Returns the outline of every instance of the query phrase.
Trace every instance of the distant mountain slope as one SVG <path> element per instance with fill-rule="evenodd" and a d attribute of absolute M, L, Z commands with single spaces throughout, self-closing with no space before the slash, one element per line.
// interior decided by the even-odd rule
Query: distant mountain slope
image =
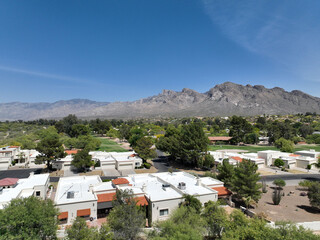
<path fill-rule="evenodd" d="M 63 100 L 52 103 L 24 103 L 18 102 L 4 103 L 0 103 L 0 121 L 9 120 L 30 120 L 42 118 L 59 118 L 67 116 L 69 114 L 74 114 L 78 115 L 80 114 L 85 115 L 85 113 L 103 105 L 107 105 L 109 103 L 104 103 L 98 102 L 82 99 L 73 99 L 71 100 Z"/>
<path fill-rule="evenodd" d="M 0 120 L 14 120 L 19 119 L 26 120 L 42 118 L 58 118 L 63 117 L 69 114 L 75 114 L 80 117 L 85 118 L 94 118 L 98 117 L 111 118 L 132 118 L 173 116 L 177 117 L 192 116 L 225 116 L 234 115 L 283 114 L 312 112 L 316 112 L 320 113 L 320 99 L 297 90 L 289 92 L 277 87 L 268 89 L 260 85 L 253 86 L 249 85 L 245 86 L 228 82 L 215 86 L 205 93 L 199 93 L 193 90 L 185 88 L 180 92 L 169 90 L 163 90 L 162 94 L 131 102 L 117 102 L 111 103 L 95 102 L 87 100 L 76 99 L 67 101 L 60 101 L 53 103 L 6 103 L 0 104 Z"/>

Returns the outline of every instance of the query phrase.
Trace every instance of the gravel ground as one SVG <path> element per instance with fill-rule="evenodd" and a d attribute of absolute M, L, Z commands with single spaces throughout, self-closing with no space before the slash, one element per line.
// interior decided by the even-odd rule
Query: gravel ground
<path fill-rule="evenodd" d="M 300 196 L 300 192 L 307 192 L 305 191 L 299 190 L 294 186 L 286 186 L 283 190 L 285 194 L 280 203 L 280 205 L 274 205 L 272 201 L 272 197 L 273 189 L 268 186 L 268 192 L 262 195 L 262 197 L 259 201 L 258 206 L 253 211 L 257 213 L 263 212 L 273 221 L 278 221 L 283 220 L 295 222 L 303 222 L 320 221 L 320 211 L 316 211 L 310 206 L 308 196 Z M 290 191 L 294 191 L 294 194 L 287 195 Z"/>

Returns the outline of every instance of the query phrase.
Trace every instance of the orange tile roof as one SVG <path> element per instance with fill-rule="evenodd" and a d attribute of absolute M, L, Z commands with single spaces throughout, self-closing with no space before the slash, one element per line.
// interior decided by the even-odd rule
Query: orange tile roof
<path fill-rule="evenodd" d="M 19 148 L 21 146 L 9 146 L 9 148 Z"/>
<path fill-rule="evenodd" d="M 228 141 L 232 139 L 232 137 L 224 136 L 218 136 L 216 137 L 208 137 L 210 141 Z"/>
<path fill-rule="evenodd" d="M 119 178 L 112 180 L 112 183 L 115 185 L 129 184 L 129 181 L 127 179 L 123 178 Z"/>
<path fill-rule="evenodd" d="M 137 201 L 137 204 L 135 205 L 142 206 L 148 206 L 148 202 L 145 196 L 141 196 L 143 197 L 135 197 L 137 198 L 133 199 Z"/>
<path fill-rule="evenodd" d="M 91 209 L 89 208 L 87 209 L 85 209 L 77 210 L 77 216 L 89 216 L 91 213 Z"/>
<path fill-rule="evenodd" d="M 107 202 L 112 201 L 114 200 L 114 196 L 117 194 L 114 192 L 110 193 L 97 194 L 98 199 L 98 203 L 103 202 Z"/>
<path fill-rule="evenodd" d="M 59 221 L 61 219 L 67 219 L 68 217 L 68 212 L 61 212 L 58 217 Z"/>
<path fill-rule="evenodd" d="M 233 194 L 230 192 L 232 191 L 230 191 L 225 187 L 214 187 L 211 189 L 218 191 L 218 196 L 224 196 Z"/>
<path fill-rule="evenodd" d="M 301 155 L 293 154 L 288 155 L 291 157 L 299 157 Z"/>
<path fill-rule="evenodd" d="M 75 154 L 79 151 L 76 149 L 74 150 L 65 150 L 65 151 L 68 155 Z"/>
<path fill-rule="evenodd" d="M 237 156 L 233 156 L 235 157 L 230 157 L 233 159 L 237 161 L 242 162 L 242 158 Z"/>
<path fill-rule="evenodd" d="M 19 179 L 17 178 L 5 178 L 1 180 L 0 181 L 0 187 L 8 186 L 12 186 L 12 185 L 16 184 Z"/>

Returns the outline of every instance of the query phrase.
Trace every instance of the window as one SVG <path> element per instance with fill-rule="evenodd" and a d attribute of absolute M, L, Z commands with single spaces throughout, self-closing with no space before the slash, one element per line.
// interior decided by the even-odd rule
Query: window
<path fill-rule="evenodd" d="M 160 216 L 165 216 L 169 214 L 169 210 L 167 209 L 163 209 L 161 210 L 160 211 Z"/>
<path fill-rule="evenodd" d="M 36 196 L 39 197 L 40 195 L 40 191 L 36 191 Z"/>

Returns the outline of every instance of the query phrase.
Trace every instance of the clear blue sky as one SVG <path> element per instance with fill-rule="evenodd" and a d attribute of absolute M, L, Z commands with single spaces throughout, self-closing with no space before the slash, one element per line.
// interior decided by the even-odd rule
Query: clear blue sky
<path fill-rule="evenodd" d="M 243 84 L 260 84 L 269 87 L 279 86 L 287 90 L 299 89 L 320 98 L 320 1 L 314 0 L 297 1 L 293 0 L 267 0 L 263 1 L 215 0 L 115 0 L 88 1 L 9 0 L 0 2 L 0 102 L 22 101 L 27 102 L 51 102 L 62 99 L 83 98 L 100 101 L 130 101 L 160 93 L 164 88 L 179 91 L 185 87 L 204 92 L 217 84 L 227 81 Z"/>

